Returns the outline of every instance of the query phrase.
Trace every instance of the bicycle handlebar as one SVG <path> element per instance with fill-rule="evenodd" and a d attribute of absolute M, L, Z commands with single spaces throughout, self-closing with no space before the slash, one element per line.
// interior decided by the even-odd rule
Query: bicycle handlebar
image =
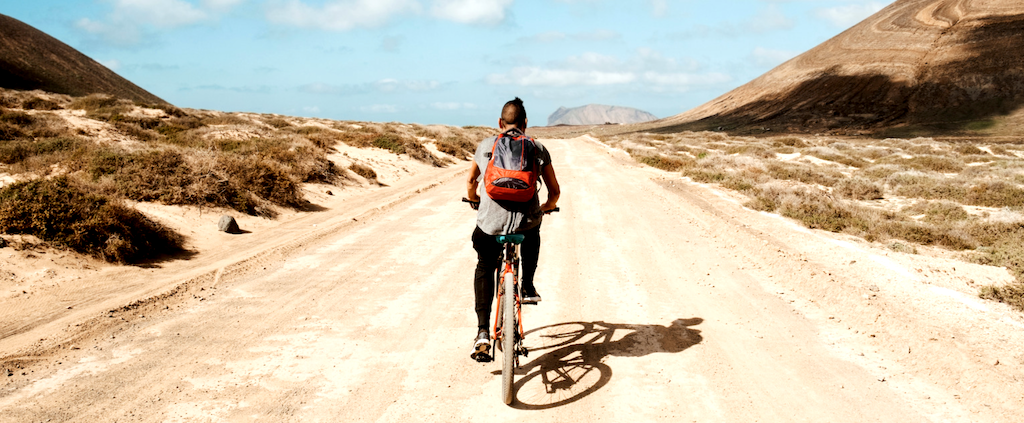
<path fill-rule="evenodd" d="M 463 202 L 468 203 L 472 206 L 474 210 L 478 209 L 480 202 L 478 201 L 473 201 L 463 196 L 462 201 Z M 560 207 L 555 207 L 554 209 L 550 210 L 544 212 L 544 214 L 548 214 L 556 212 L 560 212 Z"/>

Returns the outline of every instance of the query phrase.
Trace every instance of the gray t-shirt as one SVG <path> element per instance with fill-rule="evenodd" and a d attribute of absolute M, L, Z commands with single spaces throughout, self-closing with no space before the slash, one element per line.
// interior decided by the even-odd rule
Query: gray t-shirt
<path fill-rule="evenodd" d="M 540 209 L 539 190 L 529 202 L 521 203 L 493 200 L 486 193 L 483 184 L 483 176 L 490 158 L 496 137 L 491 137 L 481 141 L 475 153 L 474 160 L 481 173 L 478 179 L 478 194 L 481 199 L 477 216 L 477 226 L 484 232 L 490 235 L 502 235 L 526 231 L 534 228 L 541 224 L 543 214 Z M 551 164 L 551 159 L 548 150 L 539 142 L 535 140 L 538 171 Z M 540 184 L 540 174 L 538 174 L 538 184 Z"/>

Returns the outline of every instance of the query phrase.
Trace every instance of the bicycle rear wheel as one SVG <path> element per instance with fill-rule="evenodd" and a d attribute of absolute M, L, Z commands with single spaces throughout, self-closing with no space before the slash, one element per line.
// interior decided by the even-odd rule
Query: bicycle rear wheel
<path fill-rule="evenodd" d="M 515 301 L 516 296 L 515 291 L 515 275 L 510 272 L 504 275 L 503 281 L 504 293 L 502 296 L 502 348 L 503 352 L 502 375 L 502 399 L 507 406 L 513 402 L 513 393 L 512 388 L 514 379 L 515 345 L 515 338 L 517 333 L 518 327 L 516 320 Z"/>

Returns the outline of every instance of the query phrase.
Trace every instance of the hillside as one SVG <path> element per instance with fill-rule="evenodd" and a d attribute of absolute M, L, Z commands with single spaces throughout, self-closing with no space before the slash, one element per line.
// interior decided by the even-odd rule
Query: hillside
<path fill-rule="evenodd" d="M 0 87 L 18 90 L 37 90 L 74 96 L 82 96 L 99 93 L 132 100 L 140 103 L 167 104 L 164 100 L 139 87 L 68 45 L 14 18 L 0 14 Z"/>
<path fill-rule="evenodd" d="M 644 111 L 627 107 L 592 104 L 584 106 L 571 108 L 561 107 L 548 117 L 548 126 L 563 125 L 598 125 L 608 123 L 625 124 L 646 122 L 656 120 L 656 116 Z"/>
<path fill-rule="evenodd" d="M 941 131 L 994 131 L 996 126 L 1015 128 L 1022 117 L 1002 118 L 1016 111 L 1024 100 L 1024 63 L 1019 47 L 1024 41 L 1024 3 L 1014 0 L 899 0 L 857 25 L 752 81 L 701 106 L 661 122 L 662 130 L 707 129 L 752 129 L 797 132 L 830 131 L 840 133 L 876 132 L 893 128 L 923 128 Z"/>

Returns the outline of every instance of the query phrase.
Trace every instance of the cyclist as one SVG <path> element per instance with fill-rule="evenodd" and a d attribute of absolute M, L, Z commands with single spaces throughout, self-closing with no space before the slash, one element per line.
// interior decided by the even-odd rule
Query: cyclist
<path fill-rule="evenodd" d="M 540 143 L 535 141 L 535 161 L 540 178 L 547 187 L 547 197 L 544 203 L 540 203 L 538 194 L 534 194 L 531 200 L 523 203 L 496 201 L 479 192 L 483 175 L 482 170 L 487 168 L 496 136 L 482 140 L 476 151 L 467 183 L 467 197 L 478 211 L 475 230 L 472 235 L 473 246 L 478 256 L 474 279 L 475 309 L 478 321 L 478 333 L 474 341 L 472 358 L 480 361 L 489 360 L 490 336 L 488 328 L 494 295 L 496 271 L 501 259 L 502 246 L 494 240 L 495 235 L 522 234 L 526 237 L 521 246 L 522 279 L 522 303 L 535 304 L 541 300 L 533 281 L 539 256 L 540 238 L 540 227 L 544 213 L 555 209 L 560 195 L 560 190 L 548 150 Z M 522 100 L 517 97 L 504 105 L 498 123 L 502 133 L 521 134 L 527 129 L 527 116 Z"/>

